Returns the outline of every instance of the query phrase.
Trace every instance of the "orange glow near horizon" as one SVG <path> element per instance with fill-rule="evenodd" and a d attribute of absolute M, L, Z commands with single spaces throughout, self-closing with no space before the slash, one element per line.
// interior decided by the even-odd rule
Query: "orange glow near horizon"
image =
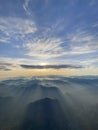
<path fill-rule="evenodd" d="M 1 71 L 0 76 L 0 78 L 16 77 L 23 76 L 41 76 L 50 75 L 54 75 L 69 76 L 77 76 L 86 75 L 90 75 L 92 72 L 92 75 L 98 75 L 97 71 L 98 73 L 98 68 L 94 69 L 96 68 L 89 68 L 83 69 L 85 68 L 81 69 L 30 69 L 16 68 L 18 69 L 14 69 L 10 71 Z"/>

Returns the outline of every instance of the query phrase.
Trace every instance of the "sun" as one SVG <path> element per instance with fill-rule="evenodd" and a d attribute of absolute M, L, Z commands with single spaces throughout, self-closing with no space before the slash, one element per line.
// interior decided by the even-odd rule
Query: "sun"
<path fill-rule="evenodd" d="M 42 66 L 46 66 L 47 64 L 48 63 L 43 62 L 39 64 Z"/>

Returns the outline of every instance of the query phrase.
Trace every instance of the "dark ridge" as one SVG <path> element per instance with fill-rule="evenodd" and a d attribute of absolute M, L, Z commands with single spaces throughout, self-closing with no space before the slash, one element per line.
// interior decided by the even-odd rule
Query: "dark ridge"
<path fill-rule="evenodd" d="M 61 107 L 58 100 L 54 99 L 47 98 L 43 99 L 37 101 L 33 103 L 30 103 L 28 106 L 26 114 L 24 120 L 20 129 L 23 130 L 72 130 L 69 127 L 69 125 L 68 120 L 67 120 Z"/>

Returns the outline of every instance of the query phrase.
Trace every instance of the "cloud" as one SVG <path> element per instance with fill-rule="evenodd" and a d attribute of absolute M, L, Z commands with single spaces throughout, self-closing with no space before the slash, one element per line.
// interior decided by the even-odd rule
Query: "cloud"
<path fill-rule="evenodd" d="M 4 57 L 0 57 L 0 64 L 13 64 L 11 65 L 15 66 L 19 64 L 26 64 L 26 63 L 30 64 L 31 63 L 35 64 L 39 62 L 39 60 L 30 59 L 26 58 L 14 58 Z"/>
<path fill-rule="evenodd" d="M 96 0 L 90 0 L 89 6 L 94 6 L 96 4 Z"/>
<path fill-rule="evenodd" d="M 91 26 L 94 27 L 96 27 L 94 28 L 98 27 L 98 23 L 95 23 Z"/>
<path fill-rule="evenodd" d="M 70 50 L 71 48 L 70 54 L 78 55 L 83 54 L 87 54 L 97 52 L 98 48 L 98 39 L 96 35 L 90 33 L 85 30 L 79 30 L 75 32 L 71 34 L 70 33 L 68 37 L 70 44 Z"/>
<path fill-rule="evenodd" d="M 9 40 L 11 40 L 7 37 L 1 37 L 0 39 L 0 43 L 9 43 Z"/>
<path fill-rule="evenodd" d="M 75 69 L 84 68 L 82 66 L 78 66 L 70 65 L 43 65 L 45 66 L 41 65 L 19 65 L 23 68 L 28 69 L 65 69 L 66 68 Z"/>
<path fill-rule="evenodd" d="M 42 60 L 38 61 L 40 60 L 29 59 L 25 58 L 13 58 L 1 57 L 0 60 L 0 68 L 1 74 L 2 76 L 2 72 L 5 71 L 9 71 L 8 74 L 11 70 L 12 72 L 17 70 L 18 71 L 22 70 L 20 71 L 25 72 L 21 69 L 24 68 L 26 73 L 28 73 L 26 72 L 32 69 L 36 71 L 36 69 L 43 70 L 43 69 L 47 69 L 47 71 L 50 69 L 58 70 L 61 69 L 60 71 L 64 71 L 62 70 L 67 71 L 64 69 L 67 69 L 72 70 L 70 69 L 78 70 L 83 69 L 80 71 L 84 70 L 83 71 L 86 69 L 91 69 L 95 70 L 93 69 L 97 70 L 95 69 L 98 68 L 98 60 L 97 56 L 95 59 L 94 57 L 85 59 L 86 58 L 82 59 L 64 59 L 60 60 L 62 59 L 58 60 L 58 58 L 56 62 L 56 60 L 51 61 L 50 59 L 50 61 L 46 60 L 45 63 L 46 61 L 46 65 L 42 65 L 41 62 L 42 64 Z M 93 71 L 95 72 L 97 71 L 95 71 Z M 44 64 L 44 61 L 43 62 Z"/>
<path fill-rule="evenodd" d="M 0 29 L 2 34 L 1 37 L 0 41 L 6 43 L 15 41 L 14 47 L 19 48 L 20 48 L 21 45 L 21 48 L 25 56 L 29 56 L 30 58 L 43 59 L 47 59 L 60 58 L 68 56 L 77 55 L 84 55 L 97 52 L 98 48 L 98 39 L 95 35 L 90 33 L 86 30 L 80 30 L 78 29 L 71 32 L 67 35 L 66 36 L 66 33 L 64 37 L 60 36 L 56 36 L 56 33 L 61 31 L 62 29 L 66 28 L 66 25 L 64 23 L 64 19 L 56 20 L 58 21 L 50 26 L 52 27 L 44 27 L 44 30 L 42 26 L 41 30 L 36 24 L 34 20 L 25 19 L 14 17 L 1 17 L 0 20 Z M 29 7 L 28 6 L 30 0 L 26 0 L 23 6 L 25 9 Z M 21 44 L 20 45 L 16 43 L 20 43 L 21 41 Z M 34 36 L 32 35 L 33 33 L 34 35 Z M 25 49 L 25 53 L 24 51 Z"/>
<path fill-rule="evenodd" d="M 65 55 L 66 53 L 62 46 L 60 45 L 62 45 L 64 41 L 59 38 L 50 38 L 46 39 L 44 38 L 42 39 L 38 39 L 35 41 L 31 43 L 27 43 L 23 46 L 28 50 L 28 53 L 25 55 L 32 56 L 38 58 L 45 58 L 43 59 L 53 58 Z"/>
<path fill-rule="evenodd" d="M 10 71 L 13 66 L 11 63 L 0 63 L 0 70 L 3 71 Z"/>
<path fill-rule="evenodd" d="M 24 5 L 23 3 L 23 8 L 27 14 L 27 15 L 32 16 L 31 12 L 29 8 L 29 4 L 30 0 L 25 0 Z"/>
<path fill-rule="evenodd" d="M 29 40 L 24 43 L 24 47 L 26 50 L 25 56 L 26 55 L 32 58 L 43 59 L 49 59 L 60 58 L 70 56 L 77 56 L 91 54 L 96 53 L 98 49 L 98 39 L 95 32 L 94 34 L 87 29 L 86 26 L 84 27 L 79 24 L 79 23 L 70 29 L 70 26 L 72 23 L 68 16 L 62 15 L 64 16 L 59 17 L 59 20 L 57 16 L 57 18 L 56 22 L 51 22 L 51 25 L 48 21 L 43 27 L 44 23 L 40 23 L 39 26 L 42 25 L 41 27 L 42 31 L 38 28 L 38 35 Z M 25 0 L 25 2 L 23 6 L 25 10 L 28 15 L 34 15 L 31 13 L 35 13 L 36 16 L 36 10 L 32 11 L 30 4 L 32 1 L 32 5 L 34 1 L 29 0 Z M 68 3 L 70 4 L 66 5 L 69 7 L 73 4 L 77 3 L 77 0 L 73 2 L 73 0 Z M 43 22 L 47 22 L 47 18 L 43 17 L 42 16 Z M 91 0 L 90 3 L 95 1 L 93 0 Z M 77 17 L 78 16 L 75 16 L 75 20 Z M 45 2 L 44 0 L 41 2 Z M 39 18 L 35 21 L 39 20 Z M 81 18 L 82 20 L 82 15 Z M 36 4 L 35 2 L 34 4 Z M 67 19 L 68 17 L 68 21 Z M 69 27 L 69 31 L 68 29 Z M 63 9 L 63 6 L 62 7 Z M 40 33 L 39 31 L 40 30 Z"/>
<path fill-rule="evenodd" d="M 0 70 L 3 71 L 11 71 L 11 70 L 19 68 L 18 62 L 19 63 L 21 63 L 22 60 L 20 59 L 15 58 L 17 59 L 14 58 L 10 58 L 0 57 Z M 22 63 L 23 63 L 23 62 L 22 61 Z"/>
<path fill-rule="evenodd" d="M 33 12 L 31 8 L 29 7 L 30 5 L 31 4 L 33 5 L 36 0 L 35 1 L 33 0 L 25 0 L 25 2 L 23 4 L 23 8 L 27 15 L 31 17 L 29 18 L 33 17 Z M 45 3 L 43 4 L 47 4 L 48 2 L 48 0 L 45 0 L 41 1 Z M 31 2 L 32 2 L 33 3 L 31 3 Z"/>
<path fill-rule="evenodd" d="M 0 65 L 0 70 L 3 71 L 11 71 L 11 69 L 9 69 L 4 66 L 2 68 Z"/>
<path fill-rule="evenodd" d="M 27 55 L 31 57 L 34 57 L 38 59 L 38 58 L 41 59 L 39 58 L 45 59 L 61 57 L 75 55 L 80 56 L 78 55 L 83 55 L 92 53 L 96 53 L 98 49 L 98 40 L 97 36 L 89 33 L 85 30 L 83 31 L 77 31 L 68 35 L 64 38 L 56 37 L 48 37 L 48 36 L 47 32 L 46 34 L 43 38 L 43 35 L 40 39 L 40 37 L 38 37 L 34 39 L 30 42 L 24 44 L 24 46 L 27 51 L 28 52 L 24 55 Z"/>
<path fill-rule="evenodd" d="M 37 31 L 37 29 L 35 23 L 33 21 L 25 19 L 14 17 L 1 17 L 0 20 L 0 27 L 1 33 L 0 31 L 1 37 L 1 42 L 5 42 L 9 41 L 8 42 L 12 40 L 13 39 L 17 41 L 20 39 L 24 38 L 24 37 Z"/>

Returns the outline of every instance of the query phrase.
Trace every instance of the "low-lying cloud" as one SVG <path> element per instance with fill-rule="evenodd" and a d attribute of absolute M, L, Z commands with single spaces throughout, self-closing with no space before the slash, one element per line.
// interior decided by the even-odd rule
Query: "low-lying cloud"
<path fill-rule="evenodd" d="M 0 71 L 10 71 L 17 66 L 11 63 L 7 63 L 3 62 L 1 63 L 0 64 Z"/>
<path fill-rule="evenodd" d="M 20 65 L 22 68 L 29 69 L 66 69 L 64 68 L 76 69 L 83 68 L 83 66 L 79 66 L 71 65 L 28 65 L 22 64 Z"/>

